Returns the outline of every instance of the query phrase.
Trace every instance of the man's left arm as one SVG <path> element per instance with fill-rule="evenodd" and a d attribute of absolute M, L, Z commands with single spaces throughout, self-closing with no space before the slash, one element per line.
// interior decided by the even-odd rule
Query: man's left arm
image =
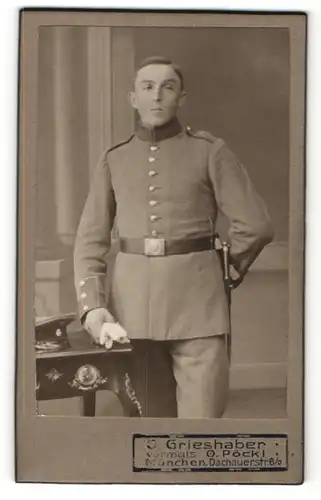
<path fill-rule="evenodd" d="M 212 146 L 209 161 L 209 171 L 218 208 L 229 219 L 229 237 L 231 261 L 242 279 L 251 265 L 263 249 L 273 238 L 273 230 L 271 221 L 264 201 L 256 191 L 247 172 L 235 155 L 222 140 L 218 139 Z"/>

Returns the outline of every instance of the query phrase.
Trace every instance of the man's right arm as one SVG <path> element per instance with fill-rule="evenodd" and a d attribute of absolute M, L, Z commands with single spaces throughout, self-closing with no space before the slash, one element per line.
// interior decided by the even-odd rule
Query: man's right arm
<path fill-rule="evenodd" d="M 116 210 L 116 204 L 111 179 L 110 170 L 107 161 L 107 152 L 105 152 L 97 165 L 79 225 L 76 237 L 74 251 L 74 270 L 75 286 L 78 303 L 80 319 L 83 321 L 89 310 L 100 308 L 106 308 L 107 300 L 105 289 L 105 284 L 107 268 L 106 258 L 111 246 L 111 233 L 114 221 Z"/>
<path fill-rule="evenodd" d="M 233 280 L 235 286 L 241 281 L 254 261 L 266 245 L 272 241 L 274 234 L 270 217 L 265 203 L 254 187 L 246 170 L 237 158 L 220 138 L 212 145 L 209 164 L 210 177 L 213 184 L 216 201 L 219 209 L 227 218 L 230 224 L 229 233 L 229 242 L 231 246 L 231 262 L 236 276 Z"/>

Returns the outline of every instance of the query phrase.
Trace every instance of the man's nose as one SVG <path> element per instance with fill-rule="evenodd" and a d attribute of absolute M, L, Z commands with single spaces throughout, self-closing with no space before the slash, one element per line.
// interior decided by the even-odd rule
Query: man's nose
<path fill-rule="evenodd" d="M 154 96 L 153 97 L 155 102 L 158 102 L 162 100 L 162 91 L 161 87 L 156 87 L 154 92 Z"/>

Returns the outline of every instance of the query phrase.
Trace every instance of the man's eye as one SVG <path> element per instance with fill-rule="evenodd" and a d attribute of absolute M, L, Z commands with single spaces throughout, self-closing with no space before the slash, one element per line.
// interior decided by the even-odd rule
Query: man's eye
<path fill-rule="evenodd" d="M 152 90 L 153 86 L 151 83 L 146 83 L 145 85 L 144 83 L 143 89 L 146 90 Z"/>
<path fill-rule="evenodd" d="M 167 84 L 163 87 L 167 90 L 174 90 L 172 85 L 171 84 Z"/>

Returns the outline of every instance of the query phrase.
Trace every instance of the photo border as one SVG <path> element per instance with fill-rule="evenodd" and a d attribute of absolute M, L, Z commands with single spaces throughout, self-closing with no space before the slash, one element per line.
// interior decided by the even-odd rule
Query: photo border
<path fill-rule="evenodd" d="M 177 11 L 93 9 L 23 9 L 20 14 L 19 103 L 18 208 L 17 326 L 16 421 L 16 481 L 23 482 L 99 483 L 152 483 L 200 484 L 210 483 L 297 484 L 303 481 L 303 415 L 304 305 L 305 213 L 305 160 L 307 25 L 307 15 L 302 12 L 271 12 Z M 40 27 L 54 25 L 152 27 L 253 27 L 288 28 L 290 37 L 290 166 L 289 247 L 289 326 L 288 349 L 287 406 L 288 419 L 221 419 L 213 420 L 100 417 L 90 418 L 63 416 L 37 416 L 34 385 L 35 375 L 35 356 L 33 339 L 34 325 L 35 199 L 36 146 L 38 51 L 38 31 Z M 217 434 L 235 433 L 242 434 L 288 434 L 289 469 L 282 472 L 217 472 L 213 474 L 189 472 L 163 472 L 134 474 L 132 464 L 132 437 L 134 433 L 147 434 L 178 434 L 213 433 L 213 427 Z"/>

